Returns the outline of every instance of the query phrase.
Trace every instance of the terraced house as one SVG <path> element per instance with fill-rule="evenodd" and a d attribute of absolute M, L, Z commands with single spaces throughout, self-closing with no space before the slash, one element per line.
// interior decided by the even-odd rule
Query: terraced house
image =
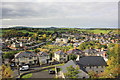
<path fill-rule="evenodd" d="M 16 54 L 15 55 L 14 60 L 15 58 L 15 63 L 21 65 L 27 64 L 31 65 L 36 64 L 38 63 L 38 59 L 37 54 L 31 51 L 22 51 L 24 52 L 20 52 Z"/>

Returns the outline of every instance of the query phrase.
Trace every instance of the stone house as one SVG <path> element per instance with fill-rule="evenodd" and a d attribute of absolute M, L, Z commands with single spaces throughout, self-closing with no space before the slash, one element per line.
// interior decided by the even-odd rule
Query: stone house
<path fill-rule="evenodd" d="M 104 70 L 107 65 L 104 59 L 102 58 L 104 57 L 98 56 L 85 56 L 87 57 L 83 57 L 78 60 L 80 61 L 75 61 L 71 60 L 67 62 L 67 63 L 62 66 L 55 67 L 56 76 L 60 78 L 68 78 L 63 74 L 67 72 L 67 69 L 66 68 L 72 65 L 74 68 L 77 67 L 79 67 L 80 74 L 79 72 L 78 75 L 79 77 L 77 78 L 88 78 L 91 76 L 87 74 L 91 71 L 95 71 L 93 72 L 98 73 L 104 72 Z"/>
<path fill-rule="evenodd" d="M 59 62 L 63 62 L 67 61 L 67 54 L 60 50 L 60 51 L 55 52 L 54 55 L 54 60 Z"/>
<path fill-rule="evenodd" d="M 88 73 L 90 71 L 94 71 L 95 73 L 99 73 L 104 72 L 104 70 L 107 65 L 107 64 L 103 58 L 104 57 L 98 56 L 86 56 L 81 58 L 79 59 L 81 60 L 77 61 L 77 63 L 81 68 L 83 70 Z"/>
<path fill-rule="evenodd" d="M 83 51 L 78 49 L 76 49 L 76 46 L 75 48 L 66 52 L 68 54 L 66 55 L 75 54 L 76 55 L 78 60 L 79 60 L 79 58 L 85 55 Z"/>
<path fill-rule="evenodd" d="M 16 64 L 22 65 L 27 64 L 31 65 L 39 63 L 38 62 L 38 58 L 36 54 L 37 53 L 35 53 L 31 51 L 24 51 L 20 52 L 16 54 L 15 53 L 14 59 Z"/>
<path fill-rule="evenodd" d="M 65 64 L 62 66 L 55 67 L 56 77 L 63 78 L 68 78 L 63 74 L 67 72 L 67 69 L 66 68 L 70 66 L 73 66 L 74 68 L 79 67 L 76 63 L 75 61 L 71 60 L 69 61 Z M 83 70 L 79 69 L 78 71 L 80 72 L 76 75 L 80 76 L 77 78 L 89 78 L 89 75 L 85 72 Z"/>
<path fill-rule="evenodd" d="M 39 61 L 40 66 L 41 65 L 44 64 L 48 64 L 50 58 L 48 54 L 45 52 L 41 52 L 37 53 L 37 54 Z"/>
<path fill-rule="evenodd" d="M 99 52 L 95 49 L 87 49 L 82 52 L 85 52 L 85 56 L 93 56 L 98 55 L 95 53 Z"/>
<path fill-rule="evenodd" d="M 55 44 L 56 43 L 67 43 L 68 41 L 68 39 L 66 38 L 56 38 Z"/>

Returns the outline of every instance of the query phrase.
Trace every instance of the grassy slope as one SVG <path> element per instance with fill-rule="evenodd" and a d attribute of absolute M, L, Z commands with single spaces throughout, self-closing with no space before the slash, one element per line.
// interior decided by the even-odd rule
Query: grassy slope
<path fill-rule="evenodd" d="M 28 74 L 25 75 L 21 77 L 23 78 L 31 78 L 32 77 L 32 73 Z"/>

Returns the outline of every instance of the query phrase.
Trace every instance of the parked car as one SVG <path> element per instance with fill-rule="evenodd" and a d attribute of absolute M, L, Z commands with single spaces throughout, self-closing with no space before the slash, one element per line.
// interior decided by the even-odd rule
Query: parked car
<path fill-rule="evenodd" d="M 14 67 L 16 65 L 13 63 L 9 66 Z"/>
<path fill-rule="evenodd" d="M 29 65 L 25 65 L 20 67 L 20 71 L 30 70 L 29 69 Z"/>
<path fill-rule="evenodd" d="M 49 72 L 49 74 L 55 74 L 55 71 L 50 69 Z"/>

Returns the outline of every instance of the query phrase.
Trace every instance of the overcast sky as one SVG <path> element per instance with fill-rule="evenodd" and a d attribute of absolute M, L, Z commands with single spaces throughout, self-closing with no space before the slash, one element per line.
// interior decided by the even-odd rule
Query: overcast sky
<path fill-rule="evenodd" d="M 118 3 L 116 2 L 2 2 L 2 27 L 6 27 L 18 25 L 28 26 L 37 27 L 48 27 L 52 26 L 57 27 L 69 27 L 86 28 L 117 28 L 118 26 Z"/>

